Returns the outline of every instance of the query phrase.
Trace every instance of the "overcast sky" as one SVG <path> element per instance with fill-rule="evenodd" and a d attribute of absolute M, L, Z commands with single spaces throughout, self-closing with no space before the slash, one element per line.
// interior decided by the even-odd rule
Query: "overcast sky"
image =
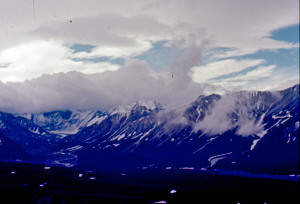
<path fill-rule="evenodd" d="M 299 0 L 264 0 L 222 0 L 145 0 L 141 1 L 127 0 L 111 0 L 107 1 L 95 0 L 82 1 L 78 0 L 0 0 L 0 110 L 15 112 L 34 112 L 59 109 L 96 107 L 105 108 L 110 106 L 142 100 L 155 100 L 165 103 L 186 101 L 191 100 L 204 93 L 243 89 L 269 89 L 292 85 L 299 81 Z"/>

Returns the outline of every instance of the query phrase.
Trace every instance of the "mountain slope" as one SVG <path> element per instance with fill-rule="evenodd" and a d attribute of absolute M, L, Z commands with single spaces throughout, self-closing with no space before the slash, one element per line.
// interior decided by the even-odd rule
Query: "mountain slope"
<path fill-rule="evenodd" d="M 1 138 L 7 138 L 30 156 L 23 160 L 58 165 L 76 166 L 88 169 L 119 168 L 135 168 L 139 167 L 150 168 L 177 168 L 188 167 L 210 169 L 243 170 L 253 172 L 267 173 L 298 174 L 299 168 L 299 84 L 288 89 L 277 92 L 248 92 L 244 91 L 232 93 L 223 96 L 219 95 L 199 96 L 194 102 L 184 107 L 173 109 L 155 102 L 145 103 L 138 102 L 129 106 L 120 106 L 105 112 L 92 110 L 58 111 L 47 113 L 17 115 L 0 112 L 0 128 Z M 9 156 L 5 159 L 16 159 Z M 10 151 L 6 147 L 5 152 Z"/>

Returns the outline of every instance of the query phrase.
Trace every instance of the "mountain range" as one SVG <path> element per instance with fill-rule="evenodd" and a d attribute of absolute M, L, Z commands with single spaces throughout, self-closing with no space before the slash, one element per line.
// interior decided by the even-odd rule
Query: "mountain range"
<path fill-rule="evenodd" d="M 129 105 L 122 105 L 107 111 L 102 111 L 93 109 L 56 111 L 41 113 L 25 113 L 21 114 L 0 112 L 0 161 L 34 163 L 96 170 L 103 169 L 158 168 L 171 169 L 190 169 L 211 170 L 218 169 L 234 171 L 243 171 L 255 173 L 299 175 L 299 84 L 281 91 L 242 91 L 219 95 L 215 94 L 204 96 L 203 94 L 189 104 L 178 107 L 170 107 L 154 101 L 146 102 L 139 102 Z"/>

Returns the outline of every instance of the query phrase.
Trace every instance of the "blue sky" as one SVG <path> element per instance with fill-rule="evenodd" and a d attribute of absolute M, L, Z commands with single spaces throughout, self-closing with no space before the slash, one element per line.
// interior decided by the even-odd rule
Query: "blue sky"
<path fill-rule="evenodd" d="M 275 65 L 274 71 L 275 73 L 284 74 L 288 77 L 294 78 L 298 74 L 299 62 L 299 47 L 294 48 L 270 50 L 260 50 L 254 53 L 244 55 L 235 57 L 228 57 L 222 58 L 222 60 L 227 59 L 243 60 L 244 59 L 264 59 L 263 65 L 268 66 Z M 185 51 L 185 48 L 175 51 L 167 45 L 169 41 L 160 41 L 152 43 L 152 48 L 141 54 L 133 57 L 133 59 L 137 59 L 145 61 L 153 71 L 160 72 L 169 67 L 175 59 L 183 55 Z M 293 43 L 294 44 L 299 44 L 299 24 L 291 26 L 284 28 L 278 29 L 272 32 L 271 33 L 270 38 L 275 40 Z M 223 52 L 232 50 L 231 48 L 217 47 L 212 48 L 207 48 L 205 51 L 205 56 L 200 64 L 211 63 L 220 60 L 214 58 L 214 52 L 224 51 Z M 122 66 L 125 64 L 126 58 L 94 57 L 96 58 L 84 59 L 80 60 L 87 60 L 93 62 L 110 62 L 110 63 Z M 219 77 L 213 78 L 212 81 L 220 80 L 237 76 L 241 74 L 246 74 L 247 72 L 255 70 L 257 66 L 253 66 L 243 70 Z M 90 53 L 95 46 L 91 45 L 76 44 L 70 47 L 75 52 L 86 52 Z M 265 80 L 265 76 L 261 79 L 253 80 L 251 81 L 261 81 Z"/>
<path fill-rule="evenodd" d="M 276 65 L 280 70 L 280 67 L 284 67 L 290 69 L 295 73 L 296 69 L 299 65 L 299 48 L 294 48 L 289 49 L 267 50 L 261 50 L 252 54 L 236 57 L 232 58 L 239 60 L 247 58 L 254 59 L 265 59 L 265 65 Z M 135 59 L 139 59 L 147 62 L 151 69 L 158 72 L 162 70 L 166 67 L 169 67 L 176 58 L 184 53 L 184 48 L 179 51 L 175 52 L 169 47 L 164 45 L 169 41 L 160 41 L 152 44 L 152 48 L 145 52 L 140 55 L 134 57 Z M 280 29 L 273 32 L 271 38 L 275 40 L 283 41 L 292 43 L 299 44 L 299 24 Z M 94 62 L 107 61 L 121 66 L 125 64 L 125 58 L 112 59 L 108 57 L 98 57 L 85 60 Z M 79 44 L 75 44 L 70 47 L 75 52 L 90 52 L 96 46 L 90 45 Z M 230 50 L 230 48 L 224 48 L 219 47 L 215 48 L 209 49 L 205 52 L 210 53 L 216 50 L 224 50 L 222 51 Z M 216 61 L 213 59 L 213 55 L 208 55 L 204 59 L 204 63 Z M 249 70 L 254 69 L 250 67 Z"/>
<path fill-rule="evenodd" d="M 261 50 L 254 53 L 246 55 L 233 58 L 238 60 L 247 59 L 263 59 L 265 60 L 263 64 L 266 66 L 275 65 L 274 74 L 279 73 L 277 74 L 282 74 L 288 77 L 292 78 L 299 75 L 299 47 L 289 49 L 267 50 Z M 296 44 L 299 44 L 299 24 L 285 28 L 279 29 L 273 32 L 271 38 L 277 40 L 288 42 Z M 247 73 L 247 71 L 255 70 L 255 66 L 244 70 L 238 73 L 231 74 L 227 76 L 220 77 L 219 79 L 223 79 L 229 77 L 233 77 L 242 73 Z M 214 60 L 208 57 L 208 61 Z M 265 81 L 265 78 L 261 79 Z M 221 49 L 223 48 L 218 48 Z"/>
<path fill-rule="evenodd" d="M 272 32 L 273 35 L 270 37 L 276 40 L 288 41 L 289 42 L 295 43 L 299 43 L 299 24 L 297 25 L 295 25 L 280 29 L 277 30 Z"/>

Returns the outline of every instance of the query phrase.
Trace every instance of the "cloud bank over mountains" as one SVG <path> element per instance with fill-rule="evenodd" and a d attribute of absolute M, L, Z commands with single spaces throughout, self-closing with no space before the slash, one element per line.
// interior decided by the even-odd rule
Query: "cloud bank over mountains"
<path fill-rule="evenodd" d="M 83 74 L 79 72 L 72 72 L 47 75 L 20 83 L 5 83 L 0 82 L 0 110 L 10 112 L 40 112 L 56 110 L 96 108 L 102 110 L 106 110 L 118 105 L 134 103 L 138 101 L 155 101 L 172 106 L 177 106 L 185 104 L 192 101 L 197 96 L 211 92 L 216 91 L 216 87 L 208 84 L 197 84 L 191 81 L 185 82 L 184 86 L 180 86 L 180 82 L 186 78 L 186 76 L 177 74 L 172 75 L 166 72 L 159 75 L 153 73 L 146 63 L 138 60 L 128 61 L 128 63 L 116 71 L 108 71 L 98 74 Z M 223 91 L 220 87 L 218 91 Z"/>

